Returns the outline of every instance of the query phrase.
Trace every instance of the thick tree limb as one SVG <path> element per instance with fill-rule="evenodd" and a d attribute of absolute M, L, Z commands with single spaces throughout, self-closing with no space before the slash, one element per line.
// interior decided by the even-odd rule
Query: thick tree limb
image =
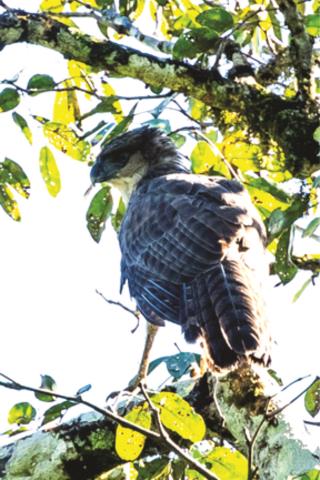
<path fill-rule="evenodd" d="M 294 0 L 276 0 L 283 15 L 291 34 L 289 51 L 293 67 L 294 67 L 298 83 L 300 94 L 307 97 L 310 89 L 311 64 L 313 40 L 306 31 L 304 24 L 303 19 L 298 10 Z"/>
<path fill-rule="evenodd" d="M 204 377 L 195 384 L 187 399 L 205 419 L 208 427 L 208 438 L 221 434 L 223 438 L 227 439 L 241 451 L 246 454 L 250 453 L 252 472 L 257 465 L 261 480 L 287 480 L 288 476 L 300 474 L 313 467 L 319 462 L 319 457 L 306 449 L 294 435 L 284 410 L 276 414 L 266 415 L 266 408 L 277 408 L 262 393 L 260 381 L 248 369 L 231 373 L 218 381 L 212 377 Z M 115 423 L 92 413 L 83 415 L 69 423 L 58 426 L 49 431 L 37 433 L 0 449 L 0 476 L 2 480 L 41 480 L 45 479 L 56 480 L 88 480 L 122 463 L 114 452 L 114 441 Z M 143 456 L 169 452 L 167 443 L 156 440 L 148 439 Z M 185 395 L 186 387 L 185 381 L 176 386 L 178 393 Z M 216 402 L 223 413 L 224 421 L 222 426 Z M 213 390 L 216 390 L 216 401 L 213 398 Z"/>
<path fill-rule="evenodd" d="M 0 47 L 21 42 L 42 46 L 60 52 L 65 58 L 77 60 L 88 64 L 96 71 L 106 70 L 112 75 L 139 79 L 148 85 L 166 88 L 198 99 L 218 110 L 238 112 L 246 120 L 250 129 L 256 133 L 274 139 L 284 149 L 288 169 L 295 175 L 308 175 L 319 167 L 318 146 L 312 135 L 317 126 L 317 119 L 304 110 L 299 102 L 285 100 L 275 94 L 262 92 L 257 89 L 222 78 L 217 71 L 203 70 L 191 65 L 169 59 L 164 59 L 108 41 L 100 41 L 56 21 L 36 14 L 6 12 L 0 16 Z"/>

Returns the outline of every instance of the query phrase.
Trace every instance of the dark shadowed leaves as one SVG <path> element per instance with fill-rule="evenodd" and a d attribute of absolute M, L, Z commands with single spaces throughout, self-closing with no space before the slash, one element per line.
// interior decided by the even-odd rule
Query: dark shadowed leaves
<path fill-rule="evenodd" d="M 15 89 L 11 88 L 4 88 L 0 93 L 0 112 L 5 112 L 13 109 L 18 105 L 20 101 L 20 97 L 18 93 Z"/>
<path fill-rule="evenodd" d="M 221 7 L 215 7 L 198 14 L 197 20 L 200 24 L 219 33 L 223 33 L 233 27 L 233 19 L 231 14 Z"/>
<path fill-rule="evenodd" d="M 133 120 L 135 111 L 137 107 L 138 103 L 136 103 L 131 109 L 127 116 L 117 124 L 113 130 L 109 133 L 108 134 L 102 143 L 102 147 L 113 138 L 114 138 L 127 130 Z"/>
<path fill-rule="evenodd" d="M 103 231 L 104 231 L 106 222 L 110 215 L 112 210 L 113 202 L 109 186 L 105 186 L 96 193 L 92 200 L 90 204 L 86 215 L 87 223 L 87 227 L 92 237 L 96 242 L 100 241 Z"/>
<path fill-rule="evenodd" d="M 30 423 L 34 419 L 36 415 L 36 411 L 34 407 L 28 402 L 22 402 L 14 405 L 10 410 L 8 416 L 8 423 L 11 424 L 25 425 Z"/>
<path fill-rule="evenodd" d="M 148 374 L 149 374 L 162 363 L 164 362 L 171 376 L 176 380 L 180 378 L 195 364 L 200 364 L 200 355 L 189 352 L 182 352 L 175 355 L 161 357 L 149 363 Z"/>
<path fill-rule="evenodd" d="M 70 401 L 64 401 L 60 403 L 55 405 L 54 405 L 47 410 L 45 412 L 43 416 L 42 425 L 44 425 L 50 422 L 62 417 L 66 411 L 72 407 L 77 405 L 78 404 Z"/>
<path fill-rule="evenodd" d="M 305 407 L 309 414 L 313 417 L 315 417 L 320 411 L 320 379 L 317 379 L 307 391 L 305 395 L 304 400 Z"/>
<path fill-rule="evenodd" d="M 52 90 L 55 86 L 55 82 L 51 76 L 44 74 L 34 74 L 29 80 L 27 86 L 28 90 L 32 90 L 31 94 L 36 95 L 45 91 Z"/>

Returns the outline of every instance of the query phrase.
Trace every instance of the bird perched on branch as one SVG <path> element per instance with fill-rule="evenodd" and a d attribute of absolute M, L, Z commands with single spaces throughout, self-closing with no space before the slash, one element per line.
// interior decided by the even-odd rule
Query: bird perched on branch
<path fill-rule="evenodd" d="M 185 161 L 169 137 L 157 129 L 144 126 L 117 137 L 104 146 L 91 170 L 91 182 L 109 182 L 120 190 L 128 206 L 120 229 L 119 240 L 122 254 L 121 267 L 121 289 L 126 281 L 140 311 L 148 321 L 155 325 L 164 325 L 166 320 L 180 325 L 187 341 L 192 342 L 200 338 L 206 346 L 209 356 L 209 366 L 217 372 L 236 368 L 242 360 L 253 361 L 266 365 L 270 363 L 269 348 L 270 342 L 261 285 L 265 280 L 268 266 L 265 254 L 265 228 L 247 193 L 239 182 L 219 177 L 192 174 Z"/>

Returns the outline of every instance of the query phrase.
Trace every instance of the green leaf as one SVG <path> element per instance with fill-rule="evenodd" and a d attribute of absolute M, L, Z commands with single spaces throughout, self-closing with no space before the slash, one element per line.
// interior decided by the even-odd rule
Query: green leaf
<path fill-rule="evenodd" d="M 295 294 L 292 300 L 292 303 L 295 303 L 300 297 L 310 283 L 312 283 L 312 277 L 311 277 L 306 281 L 305 281 L 301 287 Z"/>
<path fill-rule="evenodd" d="M 316 188 L 320 188 L 320 176 L 319 176 L 315 178 L 314 177 L 313 183 L 313 187 Z"/>
<path fill-rule="evenodd" d="M 16 112 L 13 112 L 12 115 L 14 122 L 18 125 L 22 132 L 25 136 L 29 143 L 32 144 L 32 133 L 25 119 L 21 115 Z"/>
<path fill-rule="evenodd" d="M 102 147 L 112 139 L 124 132 L 128 129 L 133 120 L 135 111 L 137 107 L 138 103 L 136 103 L 131 109 L 127 116 L 116 125 L 103 141 L 102 143 Z"/>
<path fill-rule="evenodd" d="M 225 447 L 216 447 L 208 454 L 203 455 L 197 450 L 192 452 L 194 457 L 200 462 L 205 464 L 207 468 L 211 470 L 220 480 L 247 480 L 248 476 L 248 460 L 238 451 L 233 451 Z M 186 471 L 188 474 L 186 478 L 195 480 L 197 479 L 204 478 L 192 469 Z"/>
<path fill-rule="evenodd" d="M 178 133 L 174 133 L 170 135 L 170 137 L 174 142 L 176 146 L 178 149 L 185 144 L 186 140 L 186 138 L 185 136 Z"/>
<path fill-rule="evenodd" d="M 43 91 L 53 90 L 56 84 L 52 77 L 48 75 L 44 74 L 34 74 L 29 80 L 27 85 L 27 89 L 30 90 L 35 90 L 29 94 L 33 95 L 37 95 L 40 93 L 45 92 Z"/>
<path fill-rule="evenodd" d="M 39 161 L 40 171 L 49 193 L 55 198 L 60 191 L 61 187 L 60 175 L 54 156 L 48 147 L 41 147 Z"/>
<path fill-rule="evenodd" d="M 197 21 L 202 25 L 209 28 L 214 30 L 219 33 L 222 33 L 232 28 L 233 26 L 233 18 L 231 14 L 223 8 L 219 6 L 212 8 L 201 13 L 197 16 Z"/>
<path fill-rule="evenodd" d="M 210 28 L 206 27 L 199 28 L 192 28 L 189 34 L 190 37 L 194 40 L 194 44 L 199 52 L 203 52 L 207 53 L 209 49 L 210 50 L 215 50 L 217 43 L 217 39 L 219 38 L 219 34 L 215 31 Z"/>
<path fill-rule="evenodd" d="M 126 209 L 126 207 L 123 201 L 122 196 L 119 201 L 119 202 L 116 213 L 115 214 L 111 214 L 111 222 L 113 227 L 116 232 L 119 232 L 120 228 Z"/>
<path fill-rule="evenodd" d="M 317 379 L 311 386 L 307 391 L 305 395 L 304 400 L 305 407 L 309 414 L 313 417 L 315 417 L 320 411 L 320 379 Z"/>
<path fill-rule="evenodd" d="M 320 36 L 320 28 L 319 15 L 317 14 L 310 14 L 312 15 L 308 15 L 305 17 L 305 21 L 306 29 L 309 35 L 314 36 L 312 37 Z"/>
<path fill-rule="evenodd" d="M 302 236 L 304 238 L 312 235 L 320 225 L 320 217 L 317 217 L 313 219 L 304 230 Z"/>
<path fill-rule="evenodd" d="M 6 88 L 0 92 L 0 112 L 5 112 L 13 109 L 18 105 L 20 101 L 20 97 L 18 93 L 15 89 L 11 88 Z"/>
<path fill-rule="evenodd" d="M 72 158 L 76 160 L 82 161 L 86 161 L 88 155 L 90 151 L 90 144 L 86 141 L 80 140 L 74 131 L 70 128 L 63 124 L 56 122 L 48 122 L 43 125 L 43 130 L 44 134 L 48 139 L 51 144 L 56 148 L 62 152 L 68 155 Z"/>
<path fill-rule="evenodd" d="M 30 182 L 26 174 L 19 164 L 8 158 L 7 158 L 2 162 L 0 162 L 0 184 L 8 184 L 14 188 L 19 194 L 25 198 L 29 197 Z"/>
<path fill-rule="evenodd" d="M 317 127 L 313 134 L 313 137 L 315 141 L 320 142 L 320 127 Z"/>
<path fill-rule="evenodd" d="M 15 201 L 13 196 L 10 190 L 6 185 L 2 184 L 0 184 L 0 204 L 1 206 L 4 210 L 12 219 L 16 221 L 20 221 L 21 220 L 21 216 L 18 207 L 17 202 Z"/>
<path fill-rule="evenodd" d="M 163 362 L 165 363 L 169 373 L 176 380 L 182 377 L 194 363 L 200 364 L 200 355 L 188 352 L 181 352 L 177 354 L 170 356 L 164 356 L 150 362 L 148 369 L 148 375 Z"/>
<path fill-rule="evenodd" d="M 44 412 L 43 419 L 41 424 L 42 426 L 50 422 L 62 417 L 67 410 L 77 405 L 78 404 L 70 401 L 64 401 L 60 403 L 55 405 L 54 405 L 48 409 Z"/>
<path fill-rule="evenodd" d="M 268 12 L 272 25 L 275 36 L 281 41 L 282 41 L 282 35 L 281 26 L 276 14 L 272 9 L 268 9 Z"/>
<path fill-rule="evenodd" d="M 36 415 L 36 411 L 34 407 L 28 402 L 22 402 L 14 405 L 10 410 L 8 416 L 8 423 L 12 424 L 25 425 L 30 423 L 34 419 Z"/>
<path fill-rule="evenodd" d="M 309 471 L 298 477 L 295 477 L 294 480 L 320 480 L 320 470 L 312 469 L 314 470 L 309 470 Z"/>
<path fill-rule="evenodd" d="M 119 113 L 117 109 L 114 105 L 118 101 L 118 97 L 116 96 L 110 96 L 105 98 L 96 105 L 93 109 L 86 113 L 81 117 L 82 120 L 97 113 L 105 113 L 107 112 L 117 114 L 115 113 Z"/>
<path fill-rule="evenodd" d="M 276 273 L 278 274 L 283 284 L 290 282 L 298 272 L 297 266 L 292 262 L 291 257 L 291 228 L 288 228 L 282 233 L 278 243 L 275 257 L 276 261 L 275 268 Z"/>
<path fill-rule="evenodd" d="M 283 229 L 287 226 L 287 220 L 286 216 L 284 212 L 278 208 L 277 209 L 273 211 L 268 219 L 268 231 L 271 237 L 273 238 L 279 235 Z"/>
<path fill-rule="evenodd" d="M 90 204 L 86 215 L 87 223 L 87 227 L 93 239 L 94 239 L 98 244 L 100 240 L 105 227 L 106 222 L 112 211 L 113 202 L 109 186 L 105 186 L 96 193 L 92 200 Z"/>
<path fill-rule="evenodd" d="M 171 392 L 162 392 L 152 396 L 151 399 L 152 403 L 159 409 L 161 421 L 165 427 L 179 434 L 183 438 L 195 442 L 201 441 L 204 437 L 206 431 L 206 427 L 203 418 L 198 414 L 195 411 L 188 402 L 178 395 Z"/>
<path fill-rule="evenodd" d="M 146 439 L 146 436 L 131 429 L 118 425 L 116 430 L 115 447 L 116 451 L 120 458 L 127 461 L 130 460 L 134 460 L 139 457 L 144 447 Z M 135 424 L 150 430 L 152 420 L 151 412 L 150 412 L 146 403 L 145 404 L 134 407 L 124 418 Z"/>
<path fill-rule="evenodd" d="M 160 458 L 156 458 L 149 460 L 143 459 L 134 463 L 134 467 L 136 468 L 138 480 L 166 480 L 173 477 L 169 474 L 171 474 L 171 461 L 165 456 Z"/>
<path fill-rule="evenodd" d="M 182 33 L 174 45 L 173 50 L 173 54 L 174 58 L 178 59 L 189 58 L 194 58 L 199 51 L 193 40 L 190 37 L 188 33 Z"/>
<path fill-rule="evenodd" d="M 56 387 L 56 383 L 54 379 L 51 376 L 47 375 L 41 375 L 41 383 L 40 388 L 48 390 L 54 391 Z M 36 393 L 35 394 L 36 398 L 42 401 L 47 402 L 51 402 L 55 400 L 55 396 L 38 392 Z"/>

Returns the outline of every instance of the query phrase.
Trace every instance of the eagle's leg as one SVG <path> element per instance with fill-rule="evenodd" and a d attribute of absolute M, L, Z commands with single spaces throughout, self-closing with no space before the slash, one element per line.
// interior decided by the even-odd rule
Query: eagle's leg
<path fill-rule="evenodd" d="M 138 372 L 137 374 L 129 386 L 130 390 L 134 390 L 138 387 L 141 382 L 145 382 L 147 376 L 149 363 L 149 358 L 156 334 L 159 328 L 159 327 L 147 322 L 147 333 L 143 352 Z"/>

